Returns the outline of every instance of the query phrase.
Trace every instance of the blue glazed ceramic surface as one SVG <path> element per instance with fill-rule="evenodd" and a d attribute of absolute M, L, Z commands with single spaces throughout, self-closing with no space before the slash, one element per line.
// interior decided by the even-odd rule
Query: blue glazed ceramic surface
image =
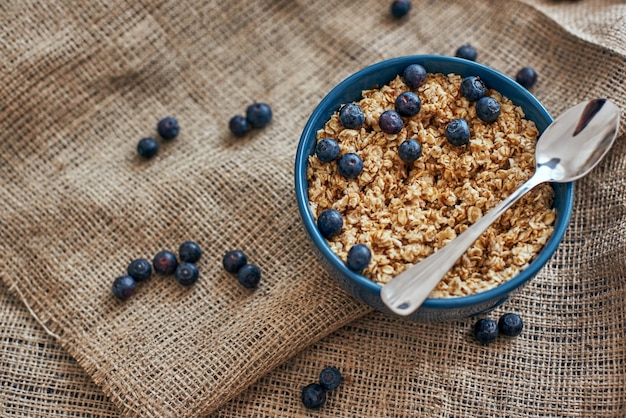
<path fill-rule="evenodd" d="M 369 66 L 350 76 L 335 87 L 322 100 L 313 112 L 302 133 L 297 151 L 295 165 L 295 187 L 299 210 L 305 228 L 317 251 L 322 264 L 332 277 L 347 291 L 359 300 L 377 310 L 395 315 L 388 310 L 380 298 L 380 285 L 348 269 L 343 262 L 330 248 L 319 232 L 309 205 L 306 172 L 309 156 L 313 154 L 316 141 L 316 133 L 342 104 L 360 100 L 362 91 L 386 84 L 402 72 L 409 65 L 414 63 L 421 64 L 430 73 L 455 73 L 463 77 L 471 75 L 479 76 L 489 88 L 494 88 L 524 110 L 527 118 L 534 121 L 541 133 L 552 121 L 551 116 L 532 94 L 508 77 L 486 66 L 460 58 L 432 55 L 420 55 L 395 58 Z M 504 302 L 513 292 L 518 290 L 537 274 L 554 253 L 562 239 L 569 221 L 573 204 L 573 183 L 558 184 L 554 183 L 556 216 L 554 232 L 534 261 L 518 275 L 507 282 L 493 289 L 473 295 L 464 297 L 435 299 L 429 298 L 409 319 L 421 321 L 432 321 L 455 320 L 487 312 Z"/>

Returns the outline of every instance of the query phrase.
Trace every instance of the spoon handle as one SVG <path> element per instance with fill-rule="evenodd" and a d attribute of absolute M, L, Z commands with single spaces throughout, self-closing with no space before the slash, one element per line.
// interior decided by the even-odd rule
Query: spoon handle
<path fill-rule="evenodd" d="M 456 262 L 482 233 L 510 207 L 527 192 L 536 186 L 548 180 L 546 171 L 540 165 L 534 175 L 515 191 L 453 240 L 423 260 L 392 279 L 381 288 L 381 297 L 386 306 L 392 311 L 399 315 L 406 316 L 417 310 L 435 287 Z"/>

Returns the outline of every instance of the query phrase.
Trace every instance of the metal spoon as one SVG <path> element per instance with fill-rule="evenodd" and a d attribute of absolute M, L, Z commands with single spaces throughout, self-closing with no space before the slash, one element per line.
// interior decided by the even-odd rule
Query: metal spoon
<path fill-rule="evenodd" d="M 596 166 L 612 146 L 618 130 L 620 114 L 618 107 L 607 99 L 595 99 L 578 104 L 567 110 L 548 126 L 538 141 L 535 154 L 536 170 L 532 177 L 504 200 L 444 247 L 392 279 L 382 287 L 381 297 L 386 306 L 398 315 L 406 316 L 418 309 L 438 283 L 479 236 L 500 216 L 522 196 L 537 185 L 546 182 L 570 182 L 584 176 Z"/>

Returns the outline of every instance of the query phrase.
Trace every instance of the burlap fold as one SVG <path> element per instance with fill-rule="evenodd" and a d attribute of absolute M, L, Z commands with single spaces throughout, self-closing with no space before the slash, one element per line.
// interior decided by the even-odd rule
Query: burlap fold
<path fill-rule="evenodd" d="M 300 224 L 292 186 L 293 161 L 300 131 L 317 102 L 338 82 L 360 68 L 385 58 L 420 53 L 452 54 L 459 45 L 470 42 L 479 50 L 479 61 L 512 76 L 521 66 L 530 65 L 541 75 L 533 91 L 553 115 L 582 100 L 604 95 L 626 109 L 625 67 L 626 55 L 625 6 L 618 1 L 548 1 L 414 2 L 410 16 L 398 22 L 389 15 L 389 2 L 281 1 L 209 3 L 182 0 L 175 2 L 5 2 L 0 7 L 4 35 L 0 48 L 3 77 L 0 112 L 0 192 L 0 270 L 3 319 L 0 323 L 1 394 L 0 411 L 6 415 L 195 416 L 626 416 L 625 344 L 626 295 L 623 229 L 626 223 L 624 133 L 606 160 L 591 175 L 576 184 L 576 205 L 570 228 L 555 257 L 529 286 L 492 316 L 511 309 L 523 315 L 527 325 L 523 336 L 482 348 L 469 335 L 472 319 L 446 324 L 412 324 L 375 313 L 351 299 L 320 269 Z M 120 302 L 110 294 L 111 283 L 134 257 L 151 257 L 161 249 L 173 250 L 190 238 L 203 247 L 198 284 L 186 289 L 169 277 L 153 276 L 130 301 Z M 345 374 L 344 384 L 315 415 L 303 410 L 298 389 L 314 380 L 324 365 L 337 365 Z M 227 120 L 256 100 L 268 102 L 275 112 L 272 124 L 239 140 L 228 133 Z M 240 247 L 263 272 L 260 288 L 247 291 L 219 266 L 224 251 Z M 182 124 L 179 137 L 162 145 L 155 159 L 142 161 L 134 151 L 140 137 L 155 135 L 156 121 L 171 114 Z"/>

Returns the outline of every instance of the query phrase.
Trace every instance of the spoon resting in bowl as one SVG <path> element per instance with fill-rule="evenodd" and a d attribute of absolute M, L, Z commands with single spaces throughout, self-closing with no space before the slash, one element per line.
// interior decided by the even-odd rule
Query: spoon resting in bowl
<path fill-rule="evenodd" d="M 440 281 L 456 262 L 483 232 L 523 195 L 541 183 L 550 182 L 566 183 L 581 178 L 590 172 L 604 157 L 614 142 L 618 130 L 620 114 L 619 108 L 608 99 L 594 99 L 578 104 L 567 110 L 546 128 L 537 143 L 535 152 L 536 170 L 532 177 L 514 192 L 453 240 L 434 253 L 389 281 L 381 288 L 381 297 L 386 306 L 396 314 L 407 316 L 417 310 Z"/>

